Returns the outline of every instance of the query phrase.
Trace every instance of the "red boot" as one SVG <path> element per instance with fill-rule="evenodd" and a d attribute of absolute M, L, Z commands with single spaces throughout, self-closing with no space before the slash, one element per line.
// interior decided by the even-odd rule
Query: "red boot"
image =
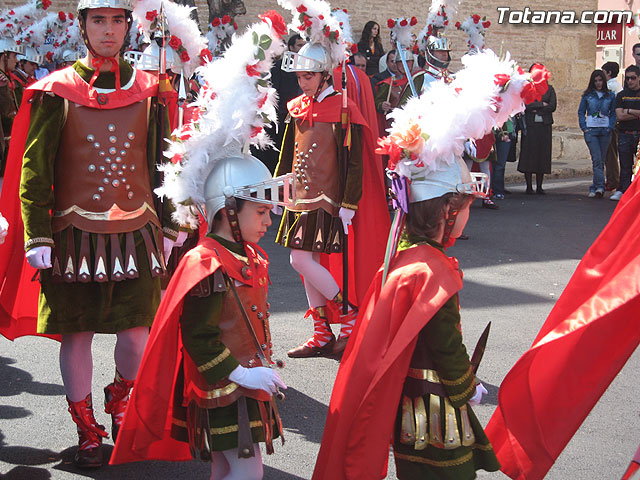
<path fill-rule="evenodd" d="M 330 329 L 326 315 L 325 307 L 319 307 L 315 308 L 310 308 L 305 315 L 305 318 L 312 316 L 314 324 L 314 335 L 303 344 L 287 352 L 287 355 L 291 358 L 306 358 L 327 355 L 331 354 L 335 341 L 335 337 Z"/>
<path fill-rule="evenodd" d="M 112 433 L 113 441 L 115 442 L 124 417 L 125 412 L 129 399 L 130 393 L 135 381 L 130 381 L 123 378 L 116 369 L 114 382 L 104 388 L 105 398 L 105 412 L 112 415 Z"/>
<path fill-rule="evenodd" d="M 74 459 L 74 464 L 80 468 L 96 468 L 101 467 L 103 463 L 102 444 L 102 438 L 108 437 L 103 425 L 98 425 L 93 413 L 91 393 L 84 399 L 77 402 L 72 402 L 67 398 L 69 406 L 68 410 L 77 426 L 79 438 L 79 446 Z"/>

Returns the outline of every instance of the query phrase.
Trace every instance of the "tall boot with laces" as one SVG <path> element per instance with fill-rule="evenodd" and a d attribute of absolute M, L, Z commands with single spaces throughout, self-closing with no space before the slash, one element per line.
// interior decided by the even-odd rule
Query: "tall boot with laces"
<path fill-rule="evenodd" d="M 349 339 L 354 328 L 358 313 L 358 309 L 354 305 L 349 302 L 348 312 L 344 315 L 343 310 L 343 299 L 342 292 L 339 292 L 331 301 L 332 308 L 336 308 L 336 312 L 341 324 L 341 328 L 339 336 L 332 349 L 332 354 L 337 357 L 341 357 L 347 345 Z"/>
<path fill-rule="evenodd" d="M 69 406 L 68 410 L 77 426 L 77 430 L 79 438 L 79 444 L 78 449 L 74 457 L 74 464 L 80 468 L 100 468 L 103 464 L 102 439 L 108 437 L 107 433 L 104 426 L 98 424 L 93 413 L 91 393 L 84 399 L 74 403 L 67 398 Z"/>
<path fill-rule="evenodd" d="M 124 416 L 134 382 L 124 379 L 116 369 L 114 382 L 104 388 L 105 398 L 105 412 L 112 415 L 112 433 L 113 441 L 115 442 L 121 425 L 123 421 Z"/>
<path fill-rule="evenodd" d="M 312 317 L 314 324 L 314 335 L 303 344 L 287 352 L 287 355 L 291 358 L 306 358 L 327 355 L 331 355 L 333 347 L 335 343 L 335 337 L 330 329 L 326 314 L 326 307 L 316 307 L 308 310 L 304 318 Z"/>

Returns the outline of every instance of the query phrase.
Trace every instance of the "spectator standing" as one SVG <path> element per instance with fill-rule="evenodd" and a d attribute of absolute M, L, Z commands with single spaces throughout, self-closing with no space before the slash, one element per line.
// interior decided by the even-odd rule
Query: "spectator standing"
<path fill-rule="evenodd" d="M 620 169 L 618 157 L 618 138 L 617 131 L 614 127 L 612 135 L 605 161 L 605 188 L 607 191 L 616 190 L 619 185 Z M 601 66 L 607 80 L 607 88 L 614 93 L 614 97 L 623 89 L 617 79 L 620 70 L 617 62 L 607 62 Z"/>
<path fill-rule="evenodd" d="M 376 90 L 376 86 L 378 83 L 391 77 L 395 77 L 397 73 L 396 60 L 396 53 L 395 49 L 391 49 L 384 57 L 385 61 L 385 68 L 380 72 L 372 76 L 371 79 L 372 88 L 375 96 Z"/>
<path fill-rule="evenodd" d="M 510 117 L 500 128 L 495 130 L 495 148 L 496 154 L 491 177 L 491 187 L 494 199 L 500 200 L 504 199 L 505 192 L 504 179 L 505 169 L 511 149 L 515 145 L 516 137 L 513 120 Z"/>
<path fill-rule="evenodd" d="M 605 74 L 600 70 L 593 70 L 588 85 L 581 98 L 578 111 L 578 118 L 580 127 L 584 134 L 585 139 L 591 155 L 593 172 L 593 181 L 589 189 L 589 198 L 602 198 L 605 190 L 604 161 L 609 145 L 616 118 L 614 109 L 615 95 L 608 89 Z"/>
<path fill-rule="evenodd" d="M 544 175 L 551 173 L 552 131 L 553 118 L 552 114 L 555 110 L 557 105 L 556 94 L 552 86 L 548 84 L 548 89 L 539 101 L 535 101 L 526 105 L 525 116 L 526 129 L 522 133 L 522 143 L 517 171 L 524 173 L 527 186 L 526 194 L 545 194 L 542 187 Z M 536 173 L 536 192 L 532 187 L 532 175 Z M 536 67 L 542 67 L 542 64 L 533 64 L 529 71 L 531 71 Z"/>
<path fill-rule="evenodd" d="M 617 202 L 629 186 L 631 182 L 632 167 L 637 148 L 640 131 L 640 67 L 632 65 L 625 69 L 625 87 L 615 98 L 615 112 L 617 120 L 618 140 L 618 148 L 620 167 L 620 183 L 615 193 L 609 199 Z"/>
<path fill-rule="evenodd" d="M 369 77 L 379 72 L 379 60 L 385 53 L 384 49 L 380 40 L 380 25 L 374 21 L 368 21 L 364 26 L 360 41 L 357 43 L 358 51 L 364 54 L 367 60 L 366 72 Z"/>
<path fill-rule="evenodd" d="M 364 54 L 360 52 L 356 52 L 355 54 L 351 56 L 350 61 L 350 63 L 354 65 L 355 67 L 360 69 L 366 73 L 366 70 L 367 60 Z"/>

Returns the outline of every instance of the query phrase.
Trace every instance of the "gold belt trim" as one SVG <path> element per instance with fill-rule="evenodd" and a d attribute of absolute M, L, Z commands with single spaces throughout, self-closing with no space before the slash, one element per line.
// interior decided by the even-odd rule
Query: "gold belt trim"
<path fill-rule="evenodd" d="M 125 211 L 123 210 L 115 204 L 108 210 L 103 212 L 92 212 L 85 210 L 78 206 L 74 205 L 62 211 L 55 211 L 53 216 L 59 218 L 74 213 L 84 218 L 95 221 L 101 221 L 128 220 L 136 218 L 142 215 L 148 210 L 152 211 L 155 216 L 155 210 L 146 201 L 142 206 L 133 211 Z"/>
<path fill-rule="evenodd" d="M 407 375 L 407 377 L 422 380 L 426 380 L 432 383 L 441 383 L 438 375 L 436 371 L 428 369 L 423 369 L 409 368 Z"/>
<path fill-rule="evenodd" d="M 196 394 L 201 398 L 211 399 L 215 398 L 219 398 L 228 395 L 232 393 L 239 388 L 239 385 L 235 383 L 230 383 L 224 387 L 216 389 L 208 390 L 204 390 L 199 388 L 194 385 L 192 388 L 196 390 Z"/>
<path fill-rule="evenodd" d="M 467 389 L 465 389 L 462 393 L 455 395 L 453 395 L 449 396 L 450 400 L 455 402 L 462 399 L 466 396 L 468 396 L 471 391 L 475 389 L 476 385 L 475 386 L 475 382 L 472 382 Z"/>
<path fill-rule="evenodd" d="M 224 427 L 210 427 L 210 433 L 215 435 L 219 435 L 231 433 L 238 431 L 239 428 L 237 424 Z M 184 428 L 188 428 L 187 422 L 173 417 L 172 420 L 172 424 Z M 263 426 L 263 422 L 260 420 L 254 420 L 249 423 L 250 428 L 257 428 Z M 196 431 L 201 431 L 199 426 Z"/>
<path fill-rule="evenodd" d="M 206 363 L 196 368 L 201 373 L 214 367 L 219 364 L 223 361 L 230 356 L 230 350 L 226 347 L 225 350 L 219 355 L 213 359 Z"/>
<path fill-rule="evenodd" d="M 449 386 L 454 386 L 459 385 L 463 383 L 468 380 L 468 379 L 472 373 L 472 370 L 470 366 L 469 368 L 465 374 L 461 377 L 455 380 L 450 380 L 442 379 L 441 382 L 442 383 Z"/>
<path fill-rule="evenodd" d="M 323 194 L 311 199 L 300 199 L 296 198 L 295 203 L 295 205 L 302 204 L 308 204 L 323 200 L 327 201 L 330 204 L 335 207 L 339 207 L 339 204 L 324 194 Z"/>
<path fill-rule="evenodd" d="M 427 464 L 436 467 L 441 467 L 443 468 L 460 465 L 472 460 L 473 453 L 469 452 L 458 459 L 443 461 L 432 460 L 418 456 L 402 454 L 394 451 L 394 455 L 396 459 L 398 459 L 410 462 Z"/>

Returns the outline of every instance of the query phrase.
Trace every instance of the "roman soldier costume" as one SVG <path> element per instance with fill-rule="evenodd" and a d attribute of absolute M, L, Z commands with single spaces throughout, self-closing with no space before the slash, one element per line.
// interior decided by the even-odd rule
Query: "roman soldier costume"
<path fill-rule="evenodd" d="M 8 169 L 11 180 L 5 183 L 0 204 L 11 220 L 13 234 L 1 260 L 4 283 L 1 295 L 4 316 L 1 333 L 11 339 L 24 334 L 66 335 L 62 345 L 75 341 L 80 333 L 114 333 L 125 338 L 135 335 L 135 348 L 144 348 L 145 328 L 151 325 L 160 299 L 160 278 L 165 272 L 164 251 L 172 247 L 179 227 L 171 220 L 172 206 L 163 204 L 152 194 L 155 187 L 158 137 L 167 134 L 156 127 L 158 83 L 155 77 L 136 70 L 116 56 L 107 58 L 96 54 L 83 30 L 87 11 L 96 8 L 123 9 L 129 25 L 132 5 L 129 0 L 83 1 L 78 6 L 80 26 L 93 59 L 91 68 L 79 61 L 72 66 L 55 72 L 27 88 L 15 124 Z M 68 399 L 71 416 L 78 428 L 79 447 L 74 460 L 78 467 L 99 467 L 102 463 L 101 442 L 108 434 L 93 416 L 91 392 L 81 399 Z M 112 416 L 112 436 L 117 437 L 137 368 L 137 360 L 121 353 L 116 355 L 116 363 L 128 367 L 128 379 L 117 368 L 114 382 L 105 388 L 105 411 Z M 25 281 L 35 273 L 20 253 L 23 233 L 27 260 L 39 269 L 40 289 Z M 61 352 L 61 367 L 67 390 L 83 382 L 71 374 L 64 378 L 66 361 Z M 102 72 L 99 67 L 106 62 L 111 65 L 110 71 Z M 22 209 L 15 202 L 19 197 Z"/>
<path fill-rule="evenodd" d="M 458 300 L 462 279 L 457 260 L 446 255 L 445 248 L 454 242 L 453 234 L 461 203 L 488 194 L 487 176 L 481 173 L 470 173 L 461 157 L 465 138 L 482 136 L 513 113 L 524 110 L 525 91 L 533 88 L 529 74 L 519 73 L 514 61 L 500 61 L 490 50 L 477 54 L 459 77 L 444 88 L 428 92 L 389 114 L 394 121 L 388 137 L 379 140 L 379 153 L 389 154 L 395 203 L 397 210 L 389 240 L 388 256 L 369 289 L 351 340 L 346 349 L 335 383 L 324 433 L 313 479 L 379 479 L 385 477 L 390 445 L 392 441 L 398 479 L 437 478 L 474 478 L 477 469 L 496 471 L 500 466 L 489 442 L 472 410 L 486 392 L 476 378 L 477 363 L 472 364 L 462 341 Z M 431 205 L 425 201 L 442 198 L 449 207 L 442 216 L 443 228 L 430 237 L 407 227 L 421 224 L 416 212 Z M 477 95 L 475 88 L 493 89 L 493 96 L 481 105 L 469 111 L 469 100 Z M 504 89 L 493 81 L 500 72 L 510 78 L 509 88 Z M 509 107 L 497 112 L 493 107 L 496 97 L 501 97 Z M 403 224 L 407 226 L 404 237 L 400 240 Z M 435 114 L 424 115 L 427 109 Z M 437 114 L 446 110 L 450 115 Z"/>
<path fill-rule="evenodd" d="M 270 88 L 264 86 L 274 58 L 283 51 L 278 32 L 283 20 L 277 13 L 264 15 L 265 22 L 252 25 L 244 35 L 236 38 L 222 58 L 205 66 L 201 72 L 204 80 L 202 109 L 193 121 L 180 129 L 177 136 L 184 140 L 171 146 L 176 163 L 166 166 L 162 193 L 175 203 L 177 216 L 186 224 L 197 226 L 201 215 L 206 219 L 210 232 L 182 258 L 170 281 L 158 311 L 141 365 L 139 377 L 111 460 L 113 464 L 142 460 L 157 459 L 180 461 L 198 457 L 216 464 L 219 452 L 235 450 L 233 457 L 247 459 L 260 454 L 254 450 L 254 443 L 265 442 L 267 453 L 273 453 L 273 439 L 282 436 L 282 424 L 271 392 L 247 384 L 238 373 L 248 372 L 281 382 L 274 370 L 267 290 L 269 282 L 267 256 L 257 245 L 244 241 L 238 219 L 239 201 L 291 206 L 294 192 L 292 174 L 273 179 L 268 169 L 256 158 L 240 153 L 246 142 L 265 144 L 268 140 L 261 128 L 265 117 L 269 122 L 275 112 Z M 255 65 L 259 55 L 244 47 L 253 37 L 273 40 L 260 50 L 263 60 L 249 76 L 246 66 Z M 215 234 L 217 222 L 227 222 L 234 241 Z M 237 108 L 238 95 L 255 99 L 249 108 Z M 220 122 L 222 112 L 233 112 L 234 122 Z M 233 75 L 233 81 L 226 83 L 228 75 Z"/>

